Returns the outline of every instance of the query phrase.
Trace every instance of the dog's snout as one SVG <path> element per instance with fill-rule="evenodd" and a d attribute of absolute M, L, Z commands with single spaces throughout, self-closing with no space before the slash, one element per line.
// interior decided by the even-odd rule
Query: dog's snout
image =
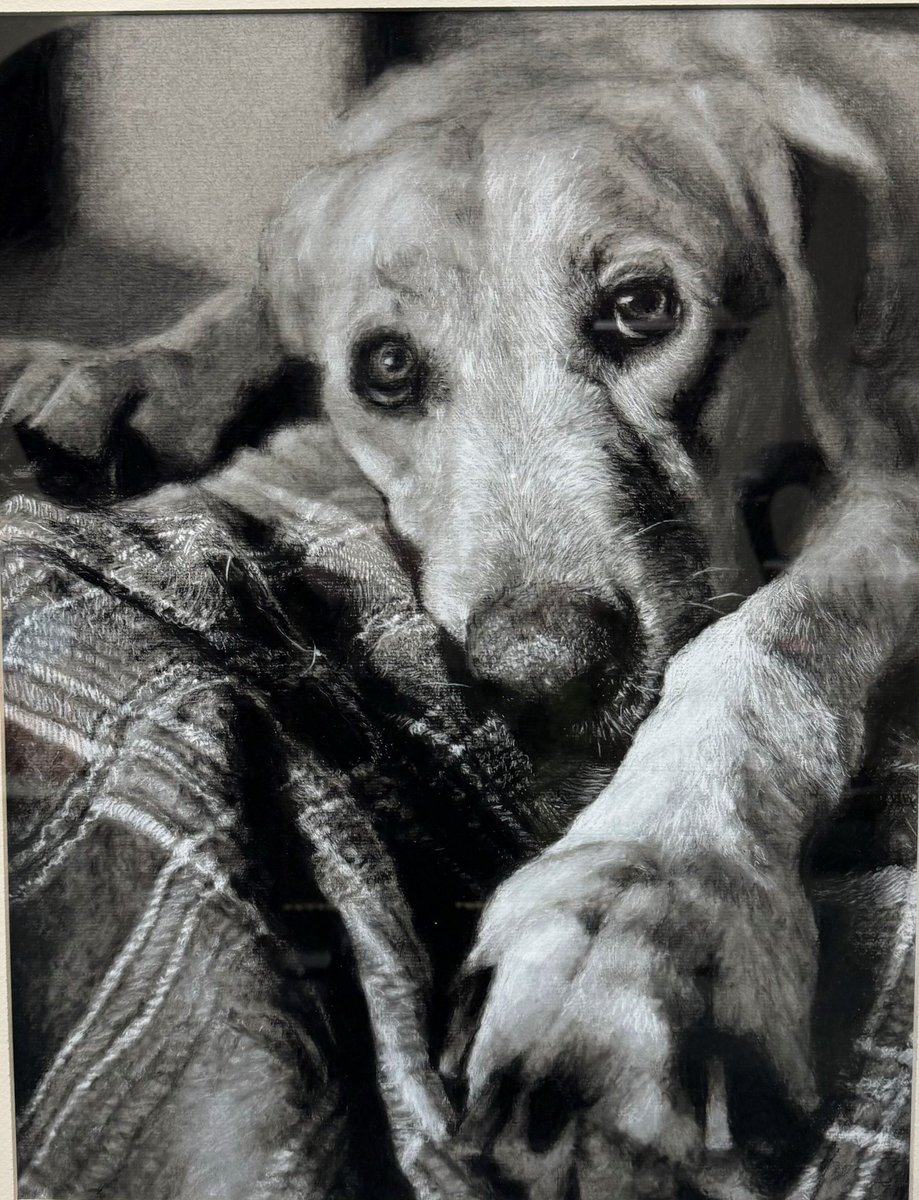
<path fill-rule="evenodd" d="M 634 646 L 635 610 L 624 593 L 611 600 L 603 600 L 560 585 L 518 587 L 487 599 L 473 614 L 467 625 L 466 654 L 469 671 L 478 680 L 524 700 L 540 700 L 555 696 L 577 681 L 589 685 L 606 674 L 623 670 Z"/>

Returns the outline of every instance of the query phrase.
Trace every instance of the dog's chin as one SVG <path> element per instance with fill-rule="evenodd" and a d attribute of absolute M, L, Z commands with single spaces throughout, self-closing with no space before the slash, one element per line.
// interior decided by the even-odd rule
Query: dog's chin
<path fill-rule="evenodd" d="M 518 744 L 531 760 L 538 773 L 561 771 L 592 765 L 611 769 L 623 757 L 640 723 L 652 708 L 658 694 L 658 676 L 644 664 L 638 664 L 626 675 L 609 669 L 589 678 L 572 680 L 548 697 L 537 700 L 519 697 L 508 689 L 474 686 L 476 704 L 501 716 L 510 728 Z"/>

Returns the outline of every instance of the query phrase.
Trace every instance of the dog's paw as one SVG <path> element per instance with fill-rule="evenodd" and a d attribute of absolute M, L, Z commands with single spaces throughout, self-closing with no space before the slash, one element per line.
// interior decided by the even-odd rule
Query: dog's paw
<path fill-rule="evenodd" d="M 209 467 L 226 426 L 236 417 L 240 398 L 231 390 L 225 396 L 220 378 L 212 384 L 200 370 L 194 356 L 167 349 L 96 350 L 44 343 L 33 345 L 6 387 L 0 412 L 0 423 L 14 430 L 44 490 L 64 500 L 116 499 L 146 491 L 162 482 L 193 477 Z"/>
<path fill-rule="evenodd" d="M 28 354 L 5 388 L 0 415 L 3 424 L 15 430 L 27 457 L 41 481 L 52 494 L 75 490 L 89 494 L 112 490 L 117 466 L 113 461 L 113 431 L 139 390 L 134 361 L 103 351 L 95 351 L 48 343 L 37 343 L 27 348 Z"/>
<path fill-rule="evenodd" d="M 484 913 L 468 971 L 488 973 L 487 995 L 472 1031 L 455 1031 L 446 1070 L 463 1075 L 468 1089 L 466 1130 L 506 1173 L 526 1184 L 531 1196 L 562 1197 L 577 1177 L 580 1197 L 668 1195 L 674 1187 L 693 1186 L 713 1167 L 712 1146 L 719 1141 L 708 1086 L 723 1062 L 728 1090 L 749 1105 L 755 1078 L 793 1114 L 810 1111 L 816 1103 L 808 1040 L 815 969 L 815 932 L 810 907 L 796 879 L 722 857 L 680 862 L 654 845 L 583 844 L 567 848 L 563 842 L 521 870 L 500 888 Z"/>

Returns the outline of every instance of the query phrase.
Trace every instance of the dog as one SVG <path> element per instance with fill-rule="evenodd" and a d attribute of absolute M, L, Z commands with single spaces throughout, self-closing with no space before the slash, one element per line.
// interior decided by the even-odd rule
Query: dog
<path fill-rule="evenodd" d="M 254 287 L 218 295 L 167 333 L 126 349 L 81 358 L 35 353 L 7 398 L 7 417 L 41 450 L 98 468 L 112 449 L 84 419 L 86 396 L 169 479 L 212 465 L 225 430 L 285 358 L 307 363 L 320 375 L 322 408 L 342 448 L 384 500 L 391 530 L 417 561 L 419 598 L 460 660 L 464 679 L 507 711 L 545 756 L 604 778 L 564 835 L 500 886 L 483 913 L 468 970 L 488 972 L 489 988 L 468 1034 L 453 1038 L 444 1068 L 464 1081 L 468 1130 L 489 1128 L 509 1077 L 517 1103 L 490 1151 L 535 1199 L 562 1196 L 568 1157 L 578 1154 L 580 1196 L 648 1196 L 698 1175 L 712 1146 L 712 1119 L 685 1077 L 686 1045 L 696 1043 L 708 1070 L 743 1045 L 804 1115 L 817 1106 L 811 1039 L 817 936 L 800 869 L 813 832 L 832 820 L 872 738 L 872 698 L 888 676 L 915 657 L 919 592 L 919 155 L 919 63 L 908 36 L 812 13 L 622 13 L 452 18 L 458 49 L 386 77 L 341 125 L 341 159 L 309 170 L 265 232 Z M 793 428 L 818 451 L 824 482 L 787 570 L 763 582 L 737 512 L 740 481 Z M 545 1157 L 526 1151 L 527 1127 L 550 1082 L 576 1117 Z"/>

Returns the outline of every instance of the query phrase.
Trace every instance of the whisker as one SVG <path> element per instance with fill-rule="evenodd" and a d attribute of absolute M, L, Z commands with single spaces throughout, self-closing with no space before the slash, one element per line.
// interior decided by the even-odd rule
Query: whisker
<path fill-rule="evenodd" d="M 691 573 L 688 578 L 694 579 L 702 575 L 720 573 L 731 573 L 736 569 L 732 567 L 723 567 L 711 566 L 699 569 Z"/>
<path fill-rule="evenodd" d="M 716 595 L 706 597 L 706 601 L 713 601 L 728 598 L 740 598 L 744 599 L 747 598 L 745 594 L 736 592 L 727 592 Z"/>
<path fill-rule="evenodd" d="M 692 529 L 691 523 L 685 519 L 673 518 L 658 521 L 630 534 L 618 543 L 620 547 L 631 544 L 639 539 L 644 535 L 652 531 L 657 528 L 668 525 L 682 527 L 685 529 Z"/>
<path fill-rule="evenodd" d="M 690 601 L 689 606 L 701 608 L 720 616 L 728 615 L 721 610 L 712 605 L 700 602 Z"/>
<path fill-rule="evenodd" d="M 666 525 L 689 525 L 685 519 L 675 518 L 669 518 L 660 520 L 646 526 L 635 533 L 634 536 L 638 537 L 656 528 Z"/>

